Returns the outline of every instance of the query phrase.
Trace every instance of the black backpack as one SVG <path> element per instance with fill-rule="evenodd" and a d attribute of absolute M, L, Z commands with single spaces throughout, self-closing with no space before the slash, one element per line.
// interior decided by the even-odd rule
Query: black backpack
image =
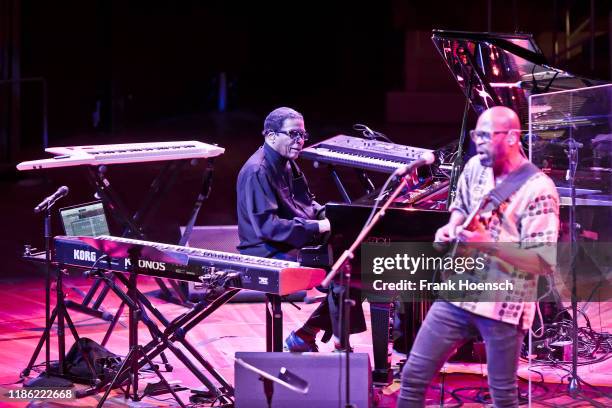
<path fill-rule="evenodd" d="M 121 363 L 121 358 L 89 338 L 80 338 L 80 351 L 76 341 L 72 346 L 66 356 L 65 363 L 65 373 L 66 377 L 77 383 L 88 384 L 93 384 L 99 381 L 103 384 L 111 382 Z"/>

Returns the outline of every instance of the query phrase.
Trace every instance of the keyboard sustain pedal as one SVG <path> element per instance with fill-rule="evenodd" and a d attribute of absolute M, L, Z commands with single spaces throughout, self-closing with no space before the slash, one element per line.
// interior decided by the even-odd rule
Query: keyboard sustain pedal
<path fill-rule="evenodd" d="M 143 396 L 155 396 L 170 393 L 166 386 L 160 381 L 155 383 L 147 383 L 143 392 Z M 168 381 L 169 385 L 175 393 L 187 390 L 189 389 L 181 385 L 180 386 L 180 381 L 176 380 L 174 381 Z"/>

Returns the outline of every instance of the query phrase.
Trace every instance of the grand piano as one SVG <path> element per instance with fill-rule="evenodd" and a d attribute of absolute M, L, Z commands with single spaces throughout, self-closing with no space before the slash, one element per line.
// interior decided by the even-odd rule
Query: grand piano
<path fill-rule="evenodd" d="M 530 34 L 497 34 L 433 30 L 432 41 L 466 99 L 466 117 L 468 106 L 478 114 L 490 107 L 501 105 L 510 107 L 518 113 L 526 130 L 529 121 L 529 97 L 533 95 L 600 85 L 601 82 L 576 76 L 548 65 L 546 59 Z M 331 202 L 326 205 L 326 216 L 330 219 L 333 233 L 329 241 L 335 258 L 351 245 L 368 218 L 380 190 L 372 184 L 366 171 L 392 173 L 395 168 L 412 162 L 425 150 L 417 147 L 397 145 L 372 138 L 362 139 L 341 135 L 305 148 L 301 157 L 329 167 L 331 175 L 343 198 L 342 202 Z M 469 151 L 465 117 L 459 140 L 439 148 L 434 152 L 438 158 L 433 165 L 419 173 L 413 189 L 405 191 L 392 205 L 367 239 L 378 242 L 410 241 L 417 242 L 432 242 L 435 230 L 448 221 L 447 202 L 449 194 L 453 195 L 457 178 Z M 374 355 L 374 381 L 385 382 L 390 378 L 389 328 L 390 304 L 371 304 L 371 312 Z M 406 348 L 409 349 L 429 305 L 415 302 L 405 305 Z M 364 196 L 356 200 L 350 199 L 336 170 L 336 166 L 353 167 L 365 187 Z M 593 218 L 593 209 L 584 207 L 577 219 L 586 223 Z M 558 185 L 562 196 L 567 196 L 567 189 L 563 191 L 563 179 L 553 177 Z M 358 258 L 352 261 L 353 272 L 358 274 L 360 262 Z M 609 215 L 610 205 L 603 205 L 595 210 Z M 565 136 L 562 131 L 555 137 L 560 140 Z M 542 168 L 550 163 L 535 162 Z M 584 175 L 587 179 L 592 172 L 586 171 Z M 525 134 L 526 145 L 530 138 Z"/>

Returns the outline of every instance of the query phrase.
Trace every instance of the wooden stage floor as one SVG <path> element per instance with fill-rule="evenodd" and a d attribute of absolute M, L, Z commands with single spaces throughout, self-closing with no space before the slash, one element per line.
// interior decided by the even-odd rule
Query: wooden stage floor
<path fill-rule="evenodd" d="M 27 364 L 44 327 L 44 280 L 39 278 L 17 278 L 0 281 L 0 384 L 4 391 L 21 388 L 19 374 Z M 239 351 L 265 351 L 265 333 L 264 306 L 260 303 L 231 303 L 223 306 L 197 327 L 188 333 L 189 340 L 229 382 L 233 383 L 233 354 Z M 453 363 L 445 365 L 445 406 L 459 406 L 453 395 L 461 398 L 465 406 L 484 406 L 475 400 L 479 395 L 477 387 L 486 387 L 486 365 Z M 565 373 L 549 370 L 546 374 L 546 383 L 533 385 L 533 406 L 592 406 L 590 402 L 573 400 L 562 394 L 566 387 L 561 381 Z M 100 343 L 109 323 L 71 310 L 71 316 L 81 337 L 87 337 Z M 5 398 L 0 398 L 0 406 L 60 407 L 79 406 L 95 406 L 101 395 L 76 400 L 60 401 L 10 402 Z M 580 374 L 585 380 L 595 384 L 612 386 L 612 358 L 596 366 L 581 367 Z M 116 327 L 106 349 L 120 355 L 126 355 L 128 348 L 127 312 L 123 311 L 122 324 Z M 285 335 L 300 324 L 316 306 L 300 304 L 301 311 L 288 304 L 283 304 Z M 171 372 L 162 374 L 170 381 L 180 381 L 182 385 L 193 388 L 203 388 L 198 380 L 172 355 L 167 353 L 175 369 Z M 376 402 L 379 407 L 394 407 L 400 385 L 396 382 L 390 386 L 376 391 Z M 73 276 L 65 279 L 65 291 L 70 299 L 80 300 L 77 290 L 86 291 L 92 281 Z M 186 311 L 183 307 L 165 302 L 151 296 L 151 300 L 167 318 L 171 319 Z M 371 339 L 369 331 L 352 337 L 352 342 L 357 352 L 371 353 Z M 600 387 L 597 392 L 589 392 L 588 396 L 605 405 L 612 404 L 612 388 Z M 155 407 L 174 406 L 174 402 L 168 394 L 155 399 L 149 398 L 137 405 Z M 428 404 L 440 406 L 439 377 L 432 385 L 428 394 Z M 126 402 L 122 395 L 114 391 L 105 406 L 114 407 L 135 406 Z M 114 294 L 108 296 L 103 305 L 109 312 L 115 312 L 119 304 L 118 298 Z M 144 292 L 155 289 L 154 281 L 141 277 L 138 287 Z M 138 336 L 143 343 L 151 338 L 142 325 Z M 153 376 L 149 372 L 142 374 L 143 381 L 154 380 Z M 521 375 L 529 373 L 526 363 L 521 363 Z M 52 359 L 57 359 L 57 348 L 53 339 Z M 73 342 L 72 336 L 67 332 L 67 351 Z M 188 402 L 189 392 L 184 390 L 181 394 L 184 402 Z M 321 344 L 321 351 L 330 351 L 331 344 Z M 532 378 L 536 383 L 541 381 L 540 373 L 535 373 Z M 527 382 L 520 381 L 521 390 L 526 394 Z M 369 325 L 369 307 L 365 303 L 366 320 Z M 44 357 L 44 348 L 36 362 L 41 363 Z M 546 371 L 546 367 L 537 367 L 532 370 L 540 372 Z M 403 355 L 393 355 L 393 359 L 396 364 Z M 603 324 L 609 330 L 610 324 Z"/>

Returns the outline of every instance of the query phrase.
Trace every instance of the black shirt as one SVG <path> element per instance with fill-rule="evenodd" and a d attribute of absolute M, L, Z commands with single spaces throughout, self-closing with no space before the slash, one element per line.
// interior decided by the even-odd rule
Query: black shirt
<path fill-rule="evenodd" d="M 293 250 L 316 243 L 320 236 L 316 218 L 321 206 L 313 200 L 314 196 L 309 192 L 306 180 L 295 163 L 283 157 L 266 143 L 258 149 L 243 166 L 238 176 L 237 185 L 237 197 L 238 229 L 240 241 L 238 248 L 241 253 L 265 257 L 279 257 Z"/>

